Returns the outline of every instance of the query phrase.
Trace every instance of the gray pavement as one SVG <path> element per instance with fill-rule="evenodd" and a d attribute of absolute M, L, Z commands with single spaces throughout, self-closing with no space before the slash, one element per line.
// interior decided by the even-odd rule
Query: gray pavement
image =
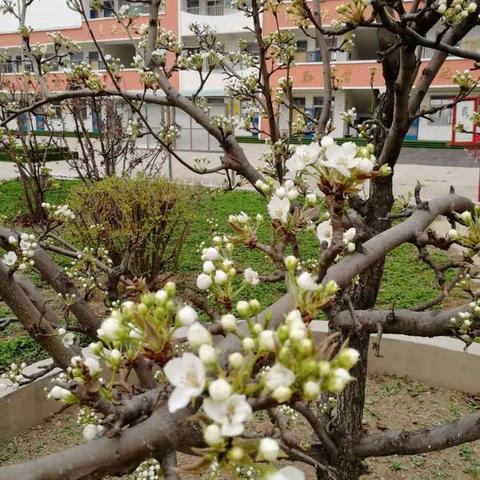
<path fill-rule="evenodd" d="M 402 148 L 400 159 L 395 169 L 394 186 L 395 194 L 401 194 L 414 189 L 417 180 L 423 184 L 422 196 L 426 199 L 448 193 L 449 188 L 452 184 L 458 193 L 466 196 L 476 201 L 478 188 L 480 167 L 464 149 L 434 149 Z M 205 185 L 221 185 L 224 181 L 224 176 L 217 174 L 212 174 L 201 176 L 193 173 L 178 163 L 174 163 L 173 172 L 174 180 L 191 183 L 201 183 Z M 47 164 L 56 178 L 68 178 L 75 177 L 76 173 L 68 165 L 64 160 Z M 260 166 L 260 158 L 265 148 L 264 144 L 243 144 L 246 155 L 250 162 L 255 166 Z M 220 154 L 216 152 L 178 152 L 187 163 L 192 163 L 195 156 L 207 157 L 211 162 L 210 166 L 218 164 Z M 16 178 L 18 174 L 14 165 L 6 162 L 0 162 L 0 180 Z M 167 176 L 167 169 L 166 164 L 161 171 Z"/>
<path fill-rule="evenodd" d="M 399 160 L 399 163 L 404 164 L 429 165 L 436 166 L 450 166 L 472 168 L 478 166 L 471 154 L 464 149 L 445 149 L 423 148 L 414 148 L 404 147 L 401 152 Z"/>

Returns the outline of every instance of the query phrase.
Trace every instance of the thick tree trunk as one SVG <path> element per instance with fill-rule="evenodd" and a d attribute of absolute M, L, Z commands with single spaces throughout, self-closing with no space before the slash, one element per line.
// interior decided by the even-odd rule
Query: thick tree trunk
<path fill-rule="evenodd" d="M 337 412 L 333 427 L 333 436 L 339 451 L 339 456 L 333 465 L 337 472 L 337 480 L 357 480 L 365 471 L 362 463 L 353 453 L 353 445 L 362 433 L 363 412 L 365 401 L 369 343 L 370 335 L 366 333 L 353 334 L 346 332 L 341 332 L 340 344 L 348 340 L 350 346 L 358 350 L 360 354 L 360 360 L 351 372 L 356 380 L 348 385 L 346 389 L 339 395 L 337 402 Z M 376 234 L 390 228 L 391 223 L 387 216 L 393 205 L 393 175 L 386 177 L 380 177 L 371 181 L 366 222 Z M 360 276 L 358 285 L 352 299 L 352 303 L 356 309 L 369 309 L 375 305 L 383 274 L 384 262 L 382 258 Z M 392 124 L 394 104 L 394 84 L 398 71 L 398 58 L 394 55 L 383 64 L 387 90 L 378 100 L 377 114 L 383 125 L 389 126 Z M 386 132 L 378 128 L 374 140 L 376 158 L 379 157 L 385 145 Z M 394 40 L 391 35 L 379 40 L 380 45 L 387 46 Z M 399 148 L 389 159 L 389 163 L 393 168 L 398 158 Z M 319 480 L 324 480 L 323 471 L 317 474 Z"/>

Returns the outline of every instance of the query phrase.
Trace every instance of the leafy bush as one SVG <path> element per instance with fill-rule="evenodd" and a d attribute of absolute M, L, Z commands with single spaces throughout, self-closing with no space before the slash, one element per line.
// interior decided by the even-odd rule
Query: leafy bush
<path fill-rule="evenodd" d="M 139 174 L 136 178 L 110 177 L 90 185 L 83 186 L 76 191 L 70 204 L 76 216 L 74 223 L 74 235 L 84 247 L 88 247 L 97 252 L 101 249 L 105 249 L 117 272 L 130 278 L 143 278 L 150 289 L 154 286 L 160 273 L 176 271 L 181 250 L 193 219 L 194 210 L 189 206 L 198 200 L 199 191 L 195 188 L 171 182 L 161 178 L 151 178 Z"/>

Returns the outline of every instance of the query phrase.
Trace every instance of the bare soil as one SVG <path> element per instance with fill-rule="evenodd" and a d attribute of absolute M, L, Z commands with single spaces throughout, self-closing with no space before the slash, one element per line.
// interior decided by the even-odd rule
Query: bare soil
<path fill-rule="evenodd" d="M 403 378 L 390 376 L 371 376 L 368 383 L 367 402 L 365 409 L 365 427 L 371 432 L 383 430 L 387 428 L 408 430 L 438 425 L 480 409 L 480 400 L 455 391 L 432 387 Z M 370 459 L 366 463 L 370 472 L 363 477 L 366 480 L 457 480 L 480 479 L 480 441 L 425 455 L 419 455 Z M 83 442 L 81 429 L 76 422 L 77 411 L 71 408 L 51 418 L 43 424 L 16 436 L 0 445 L 0 464 L 8 464 L 33 459 Z M 258 429 L 267 432 L 271 429 L 267 418 L 257 425 Z M 308 439 L 310 433 L 304 425 L 299 424 L 300 438 Z M 313 470 L 297 465 L 305 470 L 308 480 L 315 480 Z M 191 463 L 189 458 L 183 455 L 180 459 L 181 464 Z M 199 478 L 199 475 L 186 475 L 190 479 Z M 123 479 L 132 479 L 130 475 Z"/>

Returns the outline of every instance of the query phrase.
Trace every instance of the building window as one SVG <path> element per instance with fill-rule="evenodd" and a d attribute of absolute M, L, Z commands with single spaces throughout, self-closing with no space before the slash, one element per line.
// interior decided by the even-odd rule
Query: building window
<path fill-rule="evenodd" d="M 84 60 L 84 52 L 77 52 L 77 53 L 70 55 L 70 61 L 72 66 L 75 65 L 80 65 Z"/>
<path fill-rule="evenodd" d="M 89 64 L 93 70 L 106 70 L 105 64 L 102 59 L 101 59 L 98 51 L 92 51 L 88 53 L 88 58 Z"/>
<path fill-rule="evenodd" d="M 431 122 L 429 123 L 434 123 L 436 125 L 452 125 L 452 108 L 444 108 L 431 115 L 430 114 Z M 451 97 L 432 96 L 430 99 L 430 108 L 436 108 L 444 106 L 451 104 L 453 98 Z"/>
<path fill-rule="evenodd" d="M 307 53 L 308 55 L 307 48 L 307 40 L 299 40 L 296 42 L 297 50 L 295 56 L 295 61 L 298 62 L 307 62 Z"/>
<path fill-rule="evenodd" d="M 2 63 L 0 63 L 0 73 L 2 74 L 15 73 L 14 63 L 11 58 L 10 56 L 8 59 Z"/>

